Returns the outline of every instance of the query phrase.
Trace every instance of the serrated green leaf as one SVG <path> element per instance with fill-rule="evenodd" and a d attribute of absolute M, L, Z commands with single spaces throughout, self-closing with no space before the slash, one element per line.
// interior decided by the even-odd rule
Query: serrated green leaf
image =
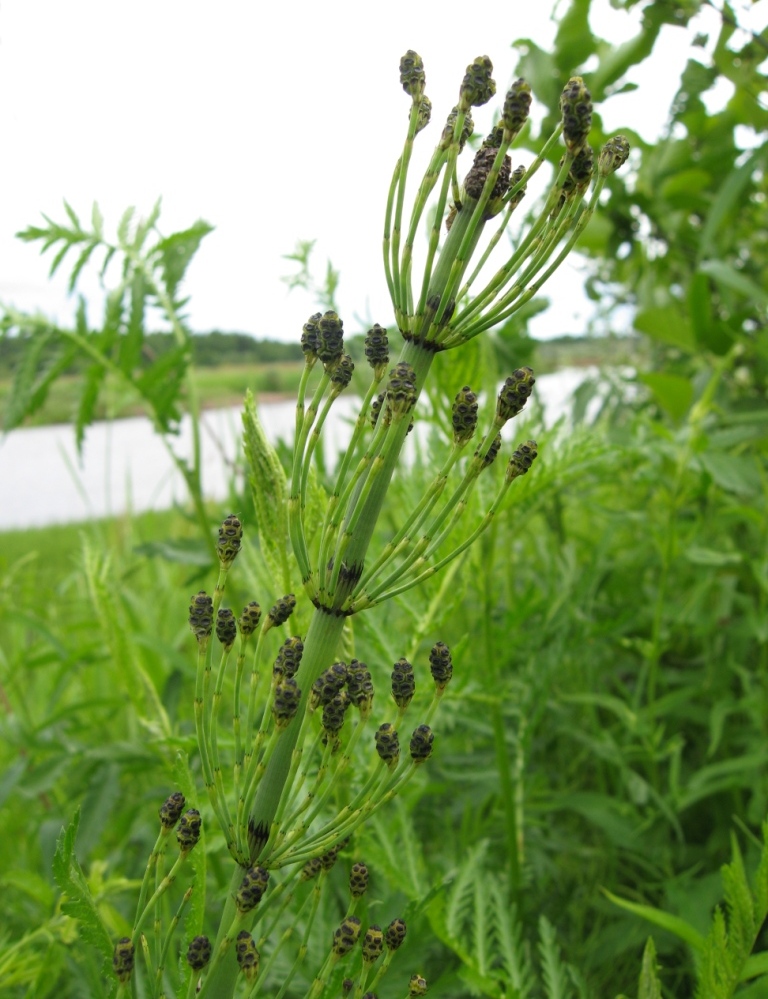
<path fill-rule="evenodd" d="M 249 482 L 254 502 L 261 550 L 275 581 L 281 581 L 284 589 L 290 585 L 290 572 L 288 560 L 287 478 L 276 451 L 268 441 L 259 417 L 253 394 L 248 390 L 242 415 L 244 452 L 249 469 Z"/>
<path fill-rule="evenodd" d="M 129 313 L 126 331 L 120 342 L 119 362 L 122 371 L 130 378 L 133 374 L 140 361 L 145 332 L 144 328 L 146 301 L 149 292 L 143 272 L 137 267 L 133 272 L 130 283 L 130 302 Z"/>
<path fill-rule="evenodd" d="M 163 281 L 171 298 L 175 298 L 176 291 L 183 278 L 187 268 L 204 237 L 212 231 L 213 227 L 202 220 L 198 220 L 194 225 L 187 229 L 173 234 L 157 243 L 151 252 L 159 257 L 162 269 Z"/>
<path fill-rule="evenodd" d="M 63 202 L 66 212 L 76 232 L 82 232 L 80 221 L 77 215 L 65 198 Z"/>
<path fill-rule="evenodd" d="M 19 426 L 35 409 L 32 403 L 36 378 L 45 348 L 55 337 L 54 329 L 38 329 L 26 336 L 27 344 L 22 354 L 20 363 L 15 371 L 4 417 L 4 430 L 9 431 Z"/>
<path fill-rule="evenodd" d="M 82 939 L 96 947 L 106 960 L 112 961 L 113 945 L 108 931 L 102 920 L 74 851 L 80 817 L 80 812 L 78 807 L 69 826 L 62 829 L 57 841 L 53 865 L 54 879 L 65 897 L 62 903 L 62 911 L 80 921 L 80 932 Z"/>
<path fill-rule="evenodd" d="M 70 293 L 74 291 L 80 274 L 82 270 L 87 263 L 98 244 L 95 242 L 90 242 L 81 253 L 72 269 L 68 282 L 68 289 Z"/>
<path fill-rule="evenodd" d="M 127 208 L 123 213 L 118 224 L 117 231 L 118 242 L 123 246 L 128 246 L 130 226 L 135 212 L 135 207 L 132 206 Z"/>
<path fill-rule="evenodd" d="M 547 999 L 570 999 L 572 994 L 568 981 L 567 969 L 561 959 L 554 929 L 543 914 L 539 919 L 539 950 L 542 974 L 546 991 Z"/>
<path fill-rule="evenodd" d="M 661 985 L 657 973 L 657 966 L 656 953 L 653 939 L 649 937 L 644 950 L 638 986 L 638 999 L 662 999 Z"/>
<path fill-rule="evenodd" d="M 103 229 L 104 219 L 98 204 L 95 200 L 92 205 L 91 218 L 91 222 L 94 235 L 101 241 L 103 238 Z"/>
<path fill-rule="evenodd" d="M 150 404 L 159 429 L 165 432 L 176 432 L 178 422 L 181 418 L 180 403 L 182 386 L 191 357 L 189 347 L 185 344 L 160 356 L 134 383 L 137 389 Z"/>

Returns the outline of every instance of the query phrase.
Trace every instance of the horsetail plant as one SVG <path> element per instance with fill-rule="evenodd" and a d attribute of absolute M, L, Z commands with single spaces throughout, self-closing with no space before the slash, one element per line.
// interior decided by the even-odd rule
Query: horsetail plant
<path fill-rule="evenodd" d="M 331 406 L 351 380 L 354 364 L 344 349 L 343 322 L 333 311 L 311 315 L 300 336 L 305 365 L 298 392 L 292 463 L 288 476 L 262 438 L 257 441 L 258 490 L 267 495 L 261 529 L 277 528 L 287 506 L 287 527 L 304 594 L 314 607 L 306 635 L 286 635 L 297 601 L 294 593 L 278 597 L 265 614 L 254 600 L 238 614 L 223 605 L 227 582 L 243 540 L 243 526 L 234 514 L 223 521 L 217 545 L 219 573 L 212 597 L 201 591 L 191 600 L 189 622 L 198 647 L 193 719 L 207 803 L 205 821 L 219 826 L 233 863 L 232 881 L 215 938 L 197 935 L 180 948 L 187 971 L 176 995 L 223 999 L 233 996 L 373 997 L 407 931 L 402 918 L 365 927 L 355 911 L 368 886 L 368 868 L 359 860 L 351 866 L 349 908 L 334 930 L 327 930 L 326 958 L 312 975 L 304 967 L 328 874 L 363 822 L 400 791 L 432 754 L 434 716 L 453 674 L 452 652 L 438 640 L 427 657 L 434 687 L 430 705 L 404 730 L 423 666 L 401 658 L 392 665 L 390 710 L 374 712 L 374 682 L 382 666 L 338 659 L 343 628 L 356 614 L 412 589 L 462 555 L 495 518 L 515 480 L 527 473 L 537 456 L 537 442 L 525 439 L 512 449 L 487 512 L 454 543 L 455 527 L 466 518 L 480 475 L 488 476 L 506 445 L 501 432 L 524 407 L 536 381 L 531 368 L 519 367 L 502 384 L 493 415 L 479 431 L 479 398 L 468 385 L 456 392 L 445 459 L 427 490 L 377 552 L 372 549 L 375 529 L 435 354 L 459 347 L 522 308 L 566 257 L 594 212 L 607 177 L 627 159 L 628 143 L 618 135 L 594 158 L 587 140 L 591 121 L 590 93 L 578 76 L 567 83 L 561 98 L 561 120 L 530 166 L 513 165 L 509 150 L 526 123 L 532 94 L 524 80 L 515 80 L 503 100 L 499 117 L 460 182 L 459 160 L 474 130 L 471 111 L 489 102 L 497 90 L 487 56 L 471 63 L 408 212 L 404 206 L 414 143 L 432 117 L 421 57 L 411 50 L 401 60 L 399 77 L 411 103 L 405 142 L 387 194 L 383 238 L 384 270 L 403 346 L 393 363 L 387 330 L 376 323 L 365 336 L 365 354 L 372 375 L 319 522 L 308 514 L 311 468 Z M 180 908 L 163 931 L 160 902 L 181 872 L 200 835 L 202 817 L 176 792 L 161 806 L 159 837 L 146 869 L 131 935 L 118 940 L 113 955 L 119 995 L 167 995 L 170 936 L 179 922 Z M 563 138 L 565 149 L 544 203 L 490 278 L 483 277 L 489 256 L 499 247 L 530 180 Z M 432 214 L 422 275 L 414 277 L 415 236 Z M 428 985 L 419 972 L 403 983 L 402 996 L 423 996 Z M 180 851 L 166 875 L 163 861 L 174 827 Z M 278 556 L 284 579 L 287 553 Z M 231 739 L 219 735 L 231 723 Z"/>

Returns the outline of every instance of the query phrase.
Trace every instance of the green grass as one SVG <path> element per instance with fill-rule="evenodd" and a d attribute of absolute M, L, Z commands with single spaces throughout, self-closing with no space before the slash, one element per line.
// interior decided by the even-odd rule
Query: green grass
<path fill-rule="evenodd" d="M 455 675 L 438 720 L 435 754 L 406 792 L 355 840 L 343 865 L 363 855 L 375 873 L 376 919 L 395 913 L 441 884 L 427 909 L 412 912 L 402 974 L 423 970 L 437 996 L 489 995 L 511 994 L 510 952 L 534 982 L 542 976 L 537 949 L 553 926 L 559 951 L 586 982 L 584 996 L 635 995 L 643 942 L 654 931 L 666 994 L 681 999 L 694 995 L 693 957 L 681 942 L 610 902 L 603 891 L 677 915 L 705 934 L 711 907 L 721 894 L 717 869 L 730 858 L 732 833 L 740 836 L 749 870 L 757 857 L 752 839 L 768 809 L 768 656 L 764 557 L 768 519 L 759 479 L 729 478 L 719 450 L 745 423 L 713 409 L 706 437 L 692 453 L 687 424 L 673 432 L 645 413 L 610 413 L 598 430 L 577 430 L 557 447 L 551 433 L 543 436 L 539 466 L 513 489 L 514 500 L 481 543 L 446 577 L 436 577 L 404 599 L 355 618 L 349 641 L 372 669 L 379 708 L 384 704 L 390 663 L 406 654 L 422 672 L 416 706 L 426 703 L 425 653 L 437 637 L 454 651 Z M 0 681 L 2 688 L 0 819 L 9 848 L 0 860 L 9 942 L 44 927 L 45 935 L 35 939 L 10 964 L 27 983 L 44 957 L 47 974 L 28 994 L 76 997 L 83 981 L 99 996 L 99 970 L 60 915 L 50 872 L 55 837 L 79 804 L 83 814 L 78 853 L 116 937 L 128 919 L 134 888 L 153 838 L 157 806 L 174 785 L 173 762 L 180 749 L 193 753 L 191 714 L 194 654 L 186 622 L 189 594 L 213 584 L 194 525 L 177 510 L 91 524 L 12 533 L 0 536 Z M 278 596 L 261 559 L 249 501 L 233 494 L 232 508 L 242 512 L 247 540 L 228 595 L 235 609 L 254 596 L 266 607 Z M 395 481 L 382 536 L 411 508 L 427 481 L 428 456 Z M 210 910 L 227 886 L 221 842 L 213 837 L 209 872 Z M 489 475 L 464 531 L 493 492 Z M 488 921 L 508 921 L 506 951 Z M 301 603 L 291 628 L 303 634 L 309 609 Z M 738 457 L 756 462 L 760 444 L 746 441 Z M 446 366 L 441 378 L 462 385 L 465 372 Z M 2 993 L 21 997 L 28 986 L 7 984 Z M 380 995 L 400 999 L 397 983 Z M 442 429 L 430 446 L 441 454 Z M 343 904 L 343 870 L 335 884 Z M 230 509 L 211 510 L 212 523 Z"/>

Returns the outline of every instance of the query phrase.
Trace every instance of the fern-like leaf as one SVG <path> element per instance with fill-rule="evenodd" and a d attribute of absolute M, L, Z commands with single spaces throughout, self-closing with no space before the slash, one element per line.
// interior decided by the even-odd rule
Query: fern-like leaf
<path fill-rule="evenodd" d="M 571 999 L 572 993 L 568 980 L 568 973 L 567 966 L 562 962 L 557 944 L 555 930 L 543 914 L 539 920 L 539 951 L 541 962 L 541 968 L 547 999 Z"/>

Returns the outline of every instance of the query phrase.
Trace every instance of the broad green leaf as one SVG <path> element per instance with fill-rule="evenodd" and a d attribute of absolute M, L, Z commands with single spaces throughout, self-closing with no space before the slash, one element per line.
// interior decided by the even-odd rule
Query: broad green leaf
<path fill-rule="evenodd" d="M 739 495 L 750 496 L 758 494 L 762 490 L 760 469 L 755 457 L 751 455 L 736 455 L 708 450 L 697 456 L 698 462 L 712 477 L 716 484 L 726 491 Z"/>
<path fill-rule="evenodd" d="M 589 13 L 591 0 L 571 0 L 569 7 L 559 21 L 555 44 L 554 60 L 562 75 L 566 77 L 574 72 L 594 52 L 595 44 L 589 25 Z"/>
<path fill-rule="evenodd" d="M 634 325 L 637 330 L 665 343 L 687 350 L 693 350 L 695 346 L 693 335 L 690 324 L 679 308 L 672 306 L 657 308 L 647 309 L 637 313 L 634 320 Z"/>
<path fill-rule="evenodd" d="M 706 260 L 699 265 L 702 272 L 709 275 L 718 284 L 748 298 L 752 303 L 764 307 L 768 306 L 768 291 L 758 285 L 750 278 L 723 261 L 717 260 Z"/>
<path fill-rule="evenodd" d="M 685 558 L 692 564 L 720 568 L 742 564 L 743 559 L 743 555 L 737 552 L 723 552 L 704 547 L 692 546 L 683 551 Z"/>
<path fill-rule="evenodd" d="M 629 901 L 618 896 L 603 888 L 603 894 L 612 902 L 621 908 L 648 921 L 662 929 L 673 934 L 687 943 L 696 950 L 702 950 L 706 939 L 692 926 L 684 920 L 654 907 Z"/>
<path fill-rule="evenodd" d="M 588 77 L 594 101 L 602 100 L 609 85 L 618 82 L 630 68 L 648 57 L 651 53 L 662 25 L 663 13 L 650 6 L 645 9 L 642 29 L 637 35 L 620 45 L 612 45 L 606 42 L 599 43 L 598 52 L 599 61 L 597 70 Z"/>
<path fill-rule="evenodd" d="M 689 379 L 676 375 L 655 372 L 637 375 L 638 380 L 650 388 L 656 401 L 669 416 L 676 421 L 681 421 L 689 411 L 693 398 L 693 386 Z"/>
<path fill-rule="evenodd" d="M 183 383 L 190 360 L 190 350 L 185 344 L 157 358 L 154 362 L 134 383 L 143 396 L 150 404 L 159 428 L 165 433 L 175 433 L 181 416 L 180 403 Z"/>
<path fill-rule="evenodd" d="M 738 210 L 740 198 L 745 188 L 749 183 L 755 171 L 765 160 L 768 155 L 768 146 L 763 145 L 755 150 L 743 164 L 733 169 L 725 179 L 708 211 L 698 244 L 698 259 L 703 260 L 715 256 L 716 242 L 717 235 L 726 218 Z"/>
<path fill-rule="evenodd" d="M 126 376 L 131 377 L 140 361 L 143 343 L 146 302 L 148 290 L 144 275 L 141 269 L 137 268 L 133 272 L 130 282 L 130 306 L 126 331 L 120 342 L 119 362 L 122 370 Z"/>

